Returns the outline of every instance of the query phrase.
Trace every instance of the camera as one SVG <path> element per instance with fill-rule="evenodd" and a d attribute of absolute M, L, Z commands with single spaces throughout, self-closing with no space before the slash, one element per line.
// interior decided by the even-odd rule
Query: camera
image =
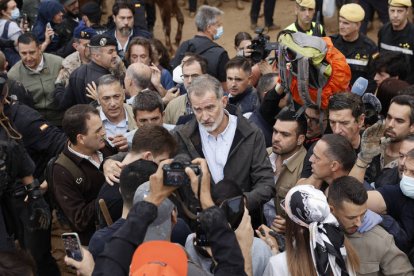
<path fill-rule="evenodd" d="M 191 164 L 191 160 L 189 156 L 185 154 L 180 154 L 176 156 L 171 164 L 164 164 L 163 169 L 164 185 L 169 186 L 181 186 L 190 184 L 190 180 L 185 172 L 185 168 L 188 167 L 192 169 L 196 175 L 200 175 L 201 171 L 200 167 L 197 165 Z"/>
<path fill-rule="evenodd" d="M 254 32 L 258 35 L 253 39 L 252 40 L 252 44 L 248 47 L 253 50 L 250 57 L 253 62 L 255 64 L 263 60 L 265 60 L 272 50 L 277 50 L 278 48 L 278 43 L 276 42 L 269 42 L 270 38 L 268 35 L 264 35 L 263 33 L 264 29 L 259 27 Z"/>

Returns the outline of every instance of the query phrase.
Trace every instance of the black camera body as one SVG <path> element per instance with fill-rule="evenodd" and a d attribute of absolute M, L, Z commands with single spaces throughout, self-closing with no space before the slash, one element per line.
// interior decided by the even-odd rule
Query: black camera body
<path fill-rule="evenodd" d="M 259 27 L 254 32 L 258 35 L 253 39 L 252 40 L 252 44 L 248 47 L 253 50 L 250 57 L 254 64 L 258 63 L 263 60 L 265 60 L 272 50 L 277 50 L 278 48 L 278 43 L 276 42 L 269 42 L 270 38 L 268 35 L 264 35 L 263 33 L 264 29 Z"/>
<path fill-rule="evenodd" d="M 179 158 L 183 156 L 177 155 L 174 160 L 171 164 L 165 164 L 163 167 L 163 171 L 164 185 L 169 186 L 177 186 L 190 185 L 190 180 L 184 169 L 188 167 L 192 169 L 196 175 L 200 175 L 201 171 L 200 167 L 197 165 L 191 164 L 191 161 L 183 160 L 188 158 Z"/>

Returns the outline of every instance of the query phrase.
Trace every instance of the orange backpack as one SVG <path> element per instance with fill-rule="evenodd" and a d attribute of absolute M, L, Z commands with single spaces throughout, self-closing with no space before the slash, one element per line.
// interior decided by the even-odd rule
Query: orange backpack
<path fill-rule="evenodd" d="M 336 93 L 347 91 L 351 78 L 351 72 L 344 56 L 339 50 L 334 47 L 330 37 L 316 37 L 307 35 L 303 33 L 292 33 L 288 32 L 279 35 L 279 48 L 278 59 L 281 83 L 286 93 L 290 93 L 293 100 L 304 108 L 310 105 L 317 106 L 321 109 L 327 109 L 328 103 L 331 96 Z"/>

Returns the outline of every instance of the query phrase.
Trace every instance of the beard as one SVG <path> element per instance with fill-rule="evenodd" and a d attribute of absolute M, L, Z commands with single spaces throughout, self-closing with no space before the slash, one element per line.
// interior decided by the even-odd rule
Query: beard
<path fill-rule="evenodd" d="M 212 125 L 208 126 L 206 126 L 200 121 L 198 121 L 198 122 L 202 128 L 203 127 L 208 133 L 214 132 L 220 125 L 223 120 L 224 116 L 224 111 L 222 111 L 219 117 L 214 121 Z"/>
<path fill-rule="evenodd" d="M 132 28 L 128 27 L 123 27 L 120 29 L 120 33 L 124 36 L 129 36 L 131 34 Z"/>

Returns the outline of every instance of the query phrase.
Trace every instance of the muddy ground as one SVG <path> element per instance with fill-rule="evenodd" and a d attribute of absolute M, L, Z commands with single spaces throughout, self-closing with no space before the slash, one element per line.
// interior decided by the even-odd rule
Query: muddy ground
<path fill-rule="evenodd" d="M 224 35 L 217 42 L 229 52 L 229 56 L 231 57 L 235 56 L 234 43 L 234 37 L 237 32 L 242 31 L 246 31 L 253 35 L 254 33 L 250 28 L 250 15 L 249 17 L 251 3 L 243 1 L 244 9 L 240 10 L 236 8 L 236 0 L 225 0 L 220 8 L 224 11 L 223 22 L 224 20 Z M 295 18 L 294 9 L 295 2 L 291 0 L 277 0 L 274 15 L 274 23 L 279 25 L 283 28 L 294 22 Z M 189 16 L 189 11 L 184 8 L 186 7 L 180 7 L 185 17 L 185 21 L 183 31 L 183 41 L 192 37 L 196 31 L 194 19 Z M 155 27 L 155 37 L 164 42 L 164 36 L 162 30 L 162 25 L 158 8 L 157 6 L 157 19 Z M 325 19 L 327 23 L 326 29 L 328 34 L 336 33 L 337 29 L 336 19 Z M 368 34 L 370 38 L 376 41 L 376 35 L 380 26 L 379 20 L 375 20 L 373 27 Z M 172 42 L 175 36 L 176 30 L 176 25 L 175 16 L 172 19 Z M 279 30 L 268 32 L 272 41 L 276 41 L 276 36 Z M 264 26 L 264 18 L 260 17 L 258 23 L 258 25 Z M 200 4 L 203 1 L 199 0 Z"/>

